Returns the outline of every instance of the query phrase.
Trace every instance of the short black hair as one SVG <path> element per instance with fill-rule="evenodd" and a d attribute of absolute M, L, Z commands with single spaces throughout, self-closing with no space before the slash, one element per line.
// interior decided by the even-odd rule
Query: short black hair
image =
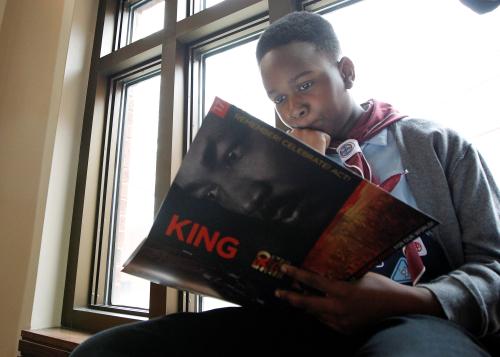
<path fill-rule="evenodd" d="M 294 42 L 307 42 L 313 44 L 317 50 L 333 55 L 336 61 L 340 55 L 340 43 L 330 23 L 321 16 L 316 14 L 305 11 L 298 11 L 289 14 L 271 24 L 261 35 L 258 42 L 256 52 L 257 61 L 260 63 L 263 56 L 272 49 Z"/>

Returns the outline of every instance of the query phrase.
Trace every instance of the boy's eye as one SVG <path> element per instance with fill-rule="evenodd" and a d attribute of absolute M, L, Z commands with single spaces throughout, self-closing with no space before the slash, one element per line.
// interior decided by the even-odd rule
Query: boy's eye
<path fill-rule="evenodd" d="M 285 99 L 285 96 L 281 95 L 282 96 L 278 96 L 273 100 L 274 104 L 278 105 L 282 103 Z"/>
<path fill-rule="evenodd" d="M 310 88 L 312 85 L 313 84 L 312 81 L 307 81 L 309 82 L 306 82 L 298 86 L 298 90 L 300 91 L 304 91 Z"/>

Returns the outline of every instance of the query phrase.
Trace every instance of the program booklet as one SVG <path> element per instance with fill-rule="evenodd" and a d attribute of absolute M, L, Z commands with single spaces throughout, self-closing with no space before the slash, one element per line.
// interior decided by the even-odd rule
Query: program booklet
<path fill-rule="evenodd" d="M 284 304 L 274 296 L 275 289 L 301 289 L 279 270 L 283 263 L 292 264 L 333 279 L 349 280 L 358 278 L 396 251 L 438 223 L 433 218 L 399 200 L 374 184 L 362 178 L 279 129 L 273 127 L 217 97 L 188 151 L 155 219 L 149 234 L 125 263 L 123 271 L 157 283 L 225 300 L 242 305 L 266 304 L 273 305 Z"/>

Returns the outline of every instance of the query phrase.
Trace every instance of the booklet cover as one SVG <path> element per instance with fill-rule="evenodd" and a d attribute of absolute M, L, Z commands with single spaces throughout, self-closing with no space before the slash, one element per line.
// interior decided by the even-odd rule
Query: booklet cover
<path fill-rule="evenodd" d="M 280 266 L 286 262 L 334 279 L 350 280 L 359 277 L 397 250 L 437 224 L 431 217 L 395 198 L 369 181 L 365 180 L 277 128 L 269 125 L 217 97 L 188 151 L 155 220 L 148 237 L 142 242 L 125 264 L 123 271 L 158 283 L 230 301 L 240 305 L 263 304 L 284 304 L 274 297 L 275 288 L 298 289 L 296 285 L 280 272 Z"/>

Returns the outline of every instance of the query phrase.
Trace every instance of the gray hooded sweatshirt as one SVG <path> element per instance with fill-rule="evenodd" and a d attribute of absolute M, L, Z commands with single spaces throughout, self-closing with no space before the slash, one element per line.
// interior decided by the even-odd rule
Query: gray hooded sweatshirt
<path fill-rule="evenodd" d="M 483 159 L 473 146 L 452 130 L 442 128 L 431 122 L 423 120 L 406 118 L 390 126 L 399 148 L 403 166 L 408 169 L 407 182 L 419 208 L 440 221 L 440 225 L 434 230 L 433 235 L 441 246 L 452 269 L 449 273 L 419 286 L 429 289 L 436 296 L 448 318 L 464 327 L 471 332 L 480 336 L 500 331 L 500 194 L 492 176 Z"/>

